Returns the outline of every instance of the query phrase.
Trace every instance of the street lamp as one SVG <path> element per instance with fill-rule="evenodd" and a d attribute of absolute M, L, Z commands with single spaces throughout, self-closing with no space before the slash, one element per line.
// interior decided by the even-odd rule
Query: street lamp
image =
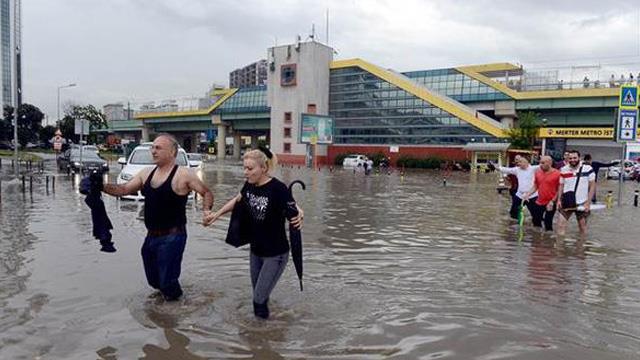
<path fill-rule="evenodd" d="M 75 87 L 76 85 L 76 83 L 70 83 L 70 84 L 59 86 L 57 88 L 57 119 L 56 126 L 60 126 L 60 90 L 64 88 Z"/>

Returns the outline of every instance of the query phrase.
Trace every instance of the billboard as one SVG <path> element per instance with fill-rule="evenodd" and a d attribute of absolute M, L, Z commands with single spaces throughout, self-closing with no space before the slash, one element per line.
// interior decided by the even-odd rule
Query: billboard
<path fill-rule="evenodd" d="M 331 117 L 327 116 L 312 114 L 306 114 L 301 114 L 300 129 L 300 143 L 311 144 L 331 144 L 333 141 L 333 120 Z"/>

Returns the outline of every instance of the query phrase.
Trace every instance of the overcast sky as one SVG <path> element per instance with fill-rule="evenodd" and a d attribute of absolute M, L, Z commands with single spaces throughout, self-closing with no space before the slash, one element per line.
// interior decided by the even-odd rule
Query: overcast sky
<path fill-rule="evenodd" d="M 359 57 L 384 67 L 402 71 L 417 70 L 492 62 L 517 62 L 533 68 L 608 63 L 637 73 L 640 69 L 640 13 L 639 1 L 566 0 L 540 0 L 530 1 L 508 0 L 323 0 L 307 1 L 279 0 L 23 0 L 23 69 L 25 101 L 40 107 L 53 121 L 56 116 L 57 86 L 76 82 L 78 87 L 61 90 L 62 103 L 92 104 L 98 107 L 113 102 L 161 100 L 173 97 L 200 96 L 214 83 L 228 85 L 228 72 L 266 56 L 266 49 L 277 41 L 280 45 L 294 42 L 296 34 L 309 35 L 314 22 L 319 41 L 326 42 L 325 13 L 329 9 L 330 27 L 329 44 L 337 50 L 336 60 Z M 610 75 L 599 74 L 604 80 Z"/>

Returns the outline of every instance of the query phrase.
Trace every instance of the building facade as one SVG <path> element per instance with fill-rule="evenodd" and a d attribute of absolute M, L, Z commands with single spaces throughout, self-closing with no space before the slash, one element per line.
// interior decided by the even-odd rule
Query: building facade
<path fill-rule="evenodd" d="M 0 75 L 0 82 L 2 85 L 2 90 L 0 93 L 2 104 L 16 107 L 16 103 L 21 103 L 22 94 L 21 81 L 21 0 L 0 0 L 0 52 L 1 50 L 0 63 L 1 68 Z"/>
<path fill-rule="evenodd" d="M 299 137 L 300 130 L 302 125 L 300 121 L 303 113 L 329 115 L 329 103 L 330 65 L 333 59 L 333 49 L 317 42 L 307 42 L 275 47 L 268 49 L 270 62 L 267 85 L 267 99 L 270 109 L 270 143 L 272 151 L 276 153 L 282 162 L 304 162 L 308 159 L 316 156 L 323 160 L 327 155 L 327 145 L 310 147 L 311 144 L 301 143 Z"/>
<path fill-rule="evenodd" d="M 394 161 L 403 156 L 424 157 L 435 156 L 452 160 L 473 159 L 472 149 L 503 149 L 508 146 L 510 129 L 518 124 L 518 113 L 532 111 L 545 123 L 538 136 L 545 139 L 546 152 L 558 158 L 567 147 L 594 154 L 595 159 L 612 159 L 620 156 L 621 147 L 612 140 L 620 84 L 608 82 L 574 83 L 564 82 L 551 74 L 540 75 L 510 63 L 498 63 L 404 72 L 400 72 L 373 64 L 361 59 L 333 60 L 334 49 L 314 41 L 274 47 L 267 50 L 267 80 L 265 85 L 218 90 L 209 108 L 196 111 L 158 112 L 136 116 L 142 122 L 143 132 L 171 131 L 187 135 L 194 130 L 215 132 L 218 139 L 218 152 L 224 157 L 225 148 L 233 138 L 233 157 L 239 158 L 242 137 L 251 136 L 251 143 L 256 144 L 258 136 L 265 136 L 272 149 L 284 163 L 308 164 L 311 156 L 321 163 L 332 163 L 338 155 L 348 153 L 374 154 L 383 153 Z M 304 114 L 329 115 L 333 125 L 333 142 L 328 145 L 301 142 Z"/>
<path fill-rule="evenodd" d="M 229 76 L 229 88 L 241 88 L 261 85 L 265 85 L 267 78 L 267 60 L 260 60 L 242 68 L 232 71 Z"/>

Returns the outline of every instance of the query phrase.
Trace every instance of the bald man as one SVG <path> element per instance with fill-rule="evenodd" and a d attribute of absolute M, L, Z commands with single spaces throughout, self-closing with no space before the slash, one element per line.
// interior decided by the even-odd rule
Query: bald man
<path fill-rule="evenodd" d="M 553 220 L 555 213 L 558 194 L 557 192 L 560 181 L 560 171 L 553 167 L 553 159 L 549 156 L 542 156 L 540 160 L 539 168 L 534 175 L 534 183 L 531 189 L 522 196 L 527 201 L 532 194 L 538 193 L 537 199 L 532 199 L 533 203 L 532 211 L 533 223 L 535 227 L 541 227 L 544 219 L 545 231 L 552 231 Z"/>
<path fill-rule="evenodd" d="M 146 277 L 150 286 L 160 291 L 166 301 L 174 301 L 179 299 L 183 292 L 179 282 L 182 258 L 186 243 L 186 206 L 188 195 L 192 190 L 203 196 L 203 219 L 210 214 L 213 203 L 213 194 L 193 171 L 185 167 L 179 167 L 176 162 L 179 146 L 175 138 L 169 134 L 159 134 L 151 146 L 151 153 L 155 167 L 142 170 L 124 185 L 105 184 L 103 191 L 111 196 L 120 196 L 137 193 L 140 189 L 145 197 L 144 218 L 147 234 L 141 250 Z"/>

